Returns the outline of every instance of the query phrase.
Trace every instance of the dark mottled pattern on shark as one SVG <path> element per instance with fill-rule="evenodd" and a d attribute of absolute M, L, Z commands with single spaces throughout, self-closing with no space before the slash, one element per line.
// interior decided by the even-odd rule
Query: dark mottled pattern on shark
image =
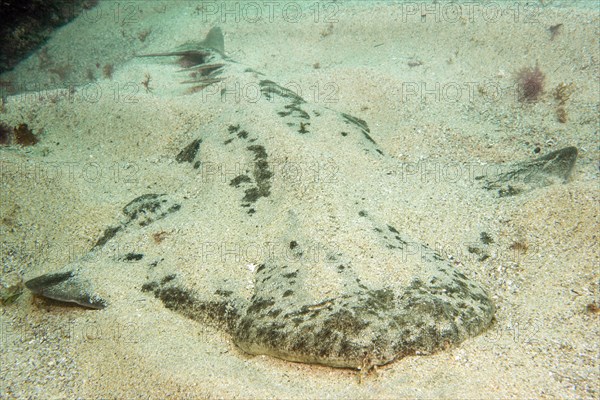
<path fill-rule="evenodd" d="M 183 169 L 191 164 L 197 171 L 207 159 L 236 159 L 244 166 L 220 185 L 207 184 L 196 198 L 194 185 L 183 196 L 193 207 L 183 207 L 168 194 L 144 194 L 123 207 L 123 219 L 105 231 L 90 254 L 94 254 L 110 241 L 127 245 L 137 232 L 159 221 L 161 228 L 190 235 L 198 234 L 198 220 L 204 221 L 206 233 L 226 226 L 225 232 L 272 239 L 284 253 L 262 257 L 260 263 L 249 265 L 252 275 L 252 293 L 235 284 L 240 265 L 203 262 L 181 265 L 177 254 L 162 254 L 171 262 L 148 264 L 147 275 L 136 278 L 143 293 L 155 295 L 165 307 L 200 322 L 213 324 L 228 334 L 239 348 L 251 354 L 263 354 L 298 362 L 315 363 L 336 367 L 365 368 L 385 364 L 411 354 L 428 354 L 483 332 L 493 320 L 494 306 L 487 291 L 427 245 L 410 239 L 401 228 L 376 218 L 377 211 L 360 205 L 375 186 L 353 179 L 354 168 L 368 170 L 375 180 L 373 161 L 397 162 L 379 149 L 365 120 L 315 104 L 225 56 L 221 29 L 214 27 L 203 41 L 187 44 L 173 51 L 146 55 L 153 57 L 176 57 L 187 77 L 184 83 L 192 94 L 234 78 L 255 83 L 263 95 L 256 102 L 244 104 L 250 112 L 239 113 L 241 105 L 218 101 L 223 113 L 174 156 Z M 290 158 L 299 163 L 324 157 L 323 143 L 340 150 L 342 172 L 331 182 L 314 181 L 312 201 L 306 201 L 295 182 L 275 181 L 279 177 L 272 167 L 276 160 Z M 87 263 L 85 259 L 64 267 L 67 272 L 40 276 L 27 284 L 35 294 L 86 305 L 100 303 L 85 277 L 86 269 L 98 264 Z M 548 176 L 569 177 L 578 152 L 571 148 L 516 166 L 516 170 L 486 182 L 487 189 L 517 181 L 532 182 Z M 227 269 L 228 279 L 213 281 L 210 274 L 201 275 L 207 281 L 189 282 L 196 269 L 206 271 L 211 268 Z M 200 201 L 209 198 L 218 203 L 216 209 L 231 215 L 233 219 L 218 219 Z M 338 237 L 354 240 L 373 250 L 371 255 L 359 253 L 354 246 L 339 246 Z M 142 251 L 133 251 L 116 262 L 142 260 Z M 517 178 L 522 170 L 530 172 L 534 180 Z M 263 227 L 271 223 L 275 237 L 267 236 Z M 409 249 L 419 255 L 416 259 L 406 260 Z M 189 248 L 190 258 L 198 257 L 198 248 Z M 274 113 L 277 119 L 255 120 Z M 189 243 L 197 244 L 195 235 Z"/>

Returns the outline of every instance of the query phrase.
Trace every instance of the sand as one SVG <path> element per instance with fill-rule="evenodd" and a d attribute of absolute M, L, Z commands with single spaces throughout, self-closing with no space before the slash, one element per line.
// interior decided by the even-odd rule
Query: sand
<path fill-rule="evenodd" d="M 271 22 L 267 3 L 258 2 L 264 19 L 256 22 L 251 9 L 226 3 L 164 2 L 104 3 L 58 31 L 46 45 L 51 65 L 40 68 L 40 51 L 0 78 L 28 93 L 4 93 L 0 119 L 12 126 L 25 121 L 41 139 L 35 147 L 0 147 L 1 178 L 0 209 L 3 273 L 17 272 L 27 279 L 57 269 L 88 251 L 105 228 L 116 220 L 123 206 L 138 194 L 178 189 L 186 182 L 172 158 L 211 117 L 194 96 L 178 96 L 182 88 L 168 86 L 167 64 L 132 59 L 133 54 L 165 50 L 202 37 L 214 24 L 223 27 L 228 55 L 288 87 L 295 85 L 305 98 L 366 119 L 379 146 L 404 164 L 388 174 L 407 183 L 400 202 L 383 187 L 368 201 L 384 210 L 397 226 L 456 260 L 469 276 L 483 283 L 493 295 L 497 310 L 494 324 L 486 333 L 434 355 L 405 357 L 363 378 L 355 371 L 315 366 L 244 354 L 221 332 L 164 309 L 159 301 L 140 293 L 136 301 L 98 312 L 44 302 L 25 292 L 12 304 L 2 306 L 0 318 L 0 393 L 6 398 L 165 398 L 509 398 L 542 397 L 597 398 L 600 393 L 598 359 L 599 315 L 590 305 L 599 305 L 598 242 L 598 12 L 586 3 L 493 3 L 463 8 L 461 17 L 453 15 L 450 3 L 290 3 L 290 9 L 274 8 Z M 526 160 L 569 145 L 581 151 L 570 183 L 545 187 L 507 200 L 482 195 L 471 172 L 483 166 Z M 545 90 L 538 102 L 522 103 L 515 89 L 515 73 L 537 64 L 546 75 Z M 566 123 L 558 122 L 555 90 L 561 83 L 573 85 L 573 93 L 563 106 L 569 115 Z M 490 257 L 482 261 L 466 250 L 484 230 L 495 240 L 484 249 Z M 129 274 L 145 273 L 134 265 L 130 271 L 120 271 L 125 285 Z M 151 77 L 149 93 L 142 84 L 147 74 Z M 114 65 L 111 76 L 102 72 L 106 64 Z M 548 28 L 561 24 L 555 36 Z M 368 170 L 356 177 L 369 180 Z M 306 15 L 295 18 L 298 7 Z"/>

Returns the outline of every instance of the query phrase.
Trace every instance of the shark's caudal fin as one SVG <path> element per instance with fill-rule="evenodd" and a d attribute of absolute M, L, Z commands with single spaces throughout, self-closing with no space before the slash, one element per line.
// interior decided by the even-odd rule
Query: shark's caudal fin
<path fill-rule="evenodd" d="M 208 33 L 205 38 L 200 44 L 207 48 L 213 49 L 223 54 L 225 50 L 224 47 L 224 37 L 222 31 L 220 27 L 213 27 Z"/>
<path fill-rule="evenodd" d="M 224 58 L 224 37 L 222 31 L 219 27 L 213 27 L 202 41 L 188 42 L 178 47 L 173 51 L 136 55 L 136 57 L 166 57 L 179 56 L 178 64 L 185 69 L 195 68 L 215 58 Z M 211 71 L 202 71 L 202 77 L 201 82 L 192 81 L 195 83 L 201 83 L 200 89 L 212 83 L 220 81 L 220 79 L 211 79 L 210 74 L 223 66 L 219 64 L 211 66 L 203 66 Z M 205 78 L 209 78 L 207 82 Z"/>

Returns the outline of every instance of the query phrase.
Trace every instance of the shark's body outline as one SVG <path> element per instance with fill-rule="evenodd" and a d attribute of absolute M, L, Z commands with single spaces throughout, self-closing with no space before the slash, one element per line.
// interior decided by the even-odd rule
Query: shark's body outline
<path fill-rule="evenodd" d="M 237 300 L 226 289 L 217 294 L 218 299 L 206 300 L 195 291 L 187 289 L 174 273 L 145 283 L 141 291 L 152 293 L 170 308 L 196 320 L 214 322 L 230 334 L 238 347 L 251 354 L 265 354 L 292 361 L 321 364 L 334 367 L 363 368 L 386 364 L 407 355 L 419 353 L 427 354 L 483 332 L 491 322 L 494 315 L 494 306 L 486 290 L 456 270 L 454 266 L 425 244 L 420 244 L 419 251 L 428 278 L 417 277 L 400 291 L 384 287 L 370 288 L 353 275 L 351 265 L 341 257 L 336 266 L 348 285 L 340 296 L 326 296 L 315 302 L 307 302 L 302 293 L 302 270 L 269 259 L 256 267 L 256 290 L 250 299 Z M 326 113 L 341 126 L 348 125 L 348 131 L 341 132 L 344 137 L 350 136 L 375 158 L 385 156 L 371 136 L 367 123 L 359 118 L 325 108 L 310 108 L 302 97 L 256 74 L 261 92 L 267 101 L 277 100 L 273 108 L 292 132 L 302 135 L 309 133 L 312 120 Z M 190 76 L 181 83 L 191 86 L 190 93 L 195 93 L 224 80 L 223 75 L 235 65 L 235 73 L 256 73 L 228 59 L 225 55 L 223 35 L 220 28 L 213 28 L 204 41 L 183 47 L 175 51 L 148 54 L 141 57 L 178 57 L 184 73 Z M 273 190 L 272 174 L 268 167 L 268 152 L 260 142 L 255 142 L 241 126 L 229 125 L 229 133 L 233 140 L 248 140 L 245 150 L 251 155 L 253 169 L 249 175 L 241 174 L 230 182 L 230 186 L 242 190 L 241 203 L 249 215 L 260 212 L 255 205 L 263 199 L 268 198 Z M 183 206 L 167 195 L 150 193 L 137 197 L 123 209 L 124 218 L 119 224 L 107 228 L 87 257 L 91 257 L 122 232 L 167 218 Z M 105 301 L 91 293 L 87 281 L 79 278 L 79 272 L 85 268 L 85 259 L 66 267 L 67 272 L 42 276 L 28 282 L 28 287 L 38 295 L 100 309 L 106 305 Z M 390 251 L 400 254 L 408 248 L 409 240 L 393 226 L 373 219 L 367 212 L 359 211 L 359 218 Z M 196 168 L 199 162 L 198 151 L 203 138 L 198 138 L 186 146 L 176 158 L 179 163 L 188 163 Z M 302 259 L 307 248 L 303 244 L 291 239 L 288 246 L 293 259 Z M 566 177 L 570 174 L 577 151 L 566 151 L 570 165 Z M 502 183 L 511 180 L 511 176 L 497 180 Z M 489 189 L 498 189 L 497 185 L 488 182 Z M 70 292 L 80 293 L 76 299 Z M 64 288 L 86 289 L 68 291 Z"/>

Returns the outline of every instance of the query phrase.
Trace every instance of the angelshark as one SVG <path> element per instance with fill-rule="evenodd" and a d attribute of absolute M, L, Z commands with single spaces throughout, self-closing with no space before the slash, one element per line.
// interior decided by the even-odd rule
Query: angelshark
<path fill-rule="evenodd" d="M 486 288 L 459 271 L 456 265 L 427 245 L 407 236 L 401 227 L 388 222 L 370 199 L 389 179 L 374 166 L 381 164 L 391 165 L 399 162 L 382 150 L 372 136 L 367 121 L 305 100 L 301 95 L 226 57 L 223 35 L 219 28 L 212 28 L 203 41 L 182 46 L 176 50 L 139 56 L 175 59 L 183 69 L 176 72 L 187 93 L 197 99 L 199 108 L 217 104 L 222 113 L 200 129 L 195 139 L 185 144 L 174 158 L 180 168 L 197 172 L 199 178 L 179 193 L 140 193 L 124 206 L 122 219 L 107 228 L 87 255 L 55 272 L 36 277 L 26 284 L 35 294 L 100 310 L 120 300 L 105 282 L 98 288 L 97 275 L 103 275 L 110 282 L 110 270 L 133 260 L 144 265 L 146 273 L 135 277 L 137 295 L 159 298 L 165 307 L 202 323 L 209 323 L 223 330 L 246 353 L 268 355 L 291 361 L 339 367 L 366 369 L 414 354 L 428 354 L 486 331 L 494 316 L 494 305 Z M 515 195 L 558 180 L 567 182 L 578 154 L 575 148 L 566 148 L 533 161 L 516 164 L 501 175 L 481 178 L 484 188 L 502 196 Z M 158 244 L 165 232 L 175 232 L 176 239 L 168 252 L 161 251 L 155 242 L 139 240 L 152 235 Z M 231 244 L 243 242 L 254 244 L 248 260 L 232 255 Z M 243 88 L 252 93 L 252 101 L 245 101 L 243 110 L 235 97 Z M 115 253 L 106 250 L 113 244 L 131 251 Z M 363 171 L 371 171 L 370 179 L 361 179 Z M 391 193 L 401 199 L 403 193 Z"/>

